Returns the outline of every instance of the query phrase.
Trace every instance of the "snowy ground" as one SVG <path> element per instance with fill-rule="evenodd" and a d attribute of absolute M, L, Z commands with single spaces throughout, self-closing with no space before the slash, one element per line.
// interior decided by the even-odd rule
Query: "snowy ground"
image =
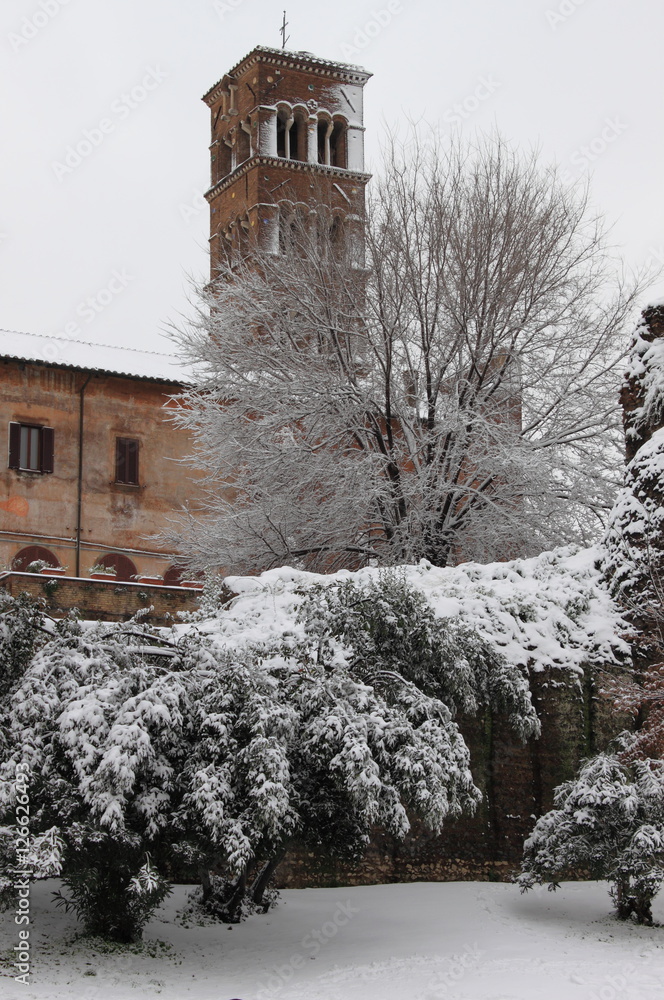
<path fill-rule="evenodd" d="M 179 886 L 148 927 L 142 954 L 124 950 L 103 954 L 89 943 L 74 939 L 75 920 L 53 909 L 49 896 L 55 882 L 37 885 L 32 892 L 32 980 L 29 986 L 13 983 L 8 956 L 18 937 L 7 913 L 0 938 L 0 996 L 9 1000 L 127 1000 L 159 996 L 164 1000 L 402 1000 L 655 1000 L 664 994 L 664 928 L 620 924 L 609 915 L 610 902 L 604 884 L 567 883 L 555 895 L 540 889 L 522 897 L 512 885 L 489 883 L 424 883 L 331 889 L 290 890 L 283 893 L 280 906 L 266 916 L 254 916 L 242 925 L 183 926 L 173 919 L 188 890 Z M 664 899 L 655 903 L 655 919 L 664 923 Z"/>

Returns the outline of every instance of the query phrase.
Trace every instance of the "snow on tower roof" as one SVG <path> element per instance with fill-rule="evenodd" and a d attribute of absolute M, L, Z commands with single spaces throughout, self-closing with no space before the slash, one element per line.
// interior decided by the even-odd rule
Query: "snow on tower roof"
<path fill-rule="evenodd" d="M 0 357 L 86 371 L 93 371 L 139 379 L 171 383 L 175 385 L 191 381 L 192 373 L 177 357 L 165 353 L 86 342 L 66 337 L 46 336 L 22 332 L 0 330 Z"/>
<path fill-rule="evenodd" d="M 363 84 L 372 76 L 370 72 L 359 66 L 320 58 L 308 52 L 272 48 L 264 46 L 256 46 L 226 74 L 210 88 L 201 99 L 207 103 L 211 103 L 217 98 L 219 88 L 223 86 L 228 77 L 232 77 L 257 61 L 263 61 L 267 58 L 276 64 L 295 68 L 312 68 L 323 74 Z"/>

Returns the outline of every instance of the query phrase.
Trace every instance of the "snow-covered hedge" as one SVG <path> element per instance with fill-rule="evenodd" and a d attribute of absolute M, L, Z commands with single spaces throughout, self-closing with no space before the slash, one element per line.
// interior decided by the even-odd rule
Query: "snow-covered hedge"
<path fill-rule="evenodd" d="M 79 913 L 89 931 L 132 941 L 168 886 L 161 873 L 180 860 L 200 870 L 204 903 L 213 895 L 215 908 L 227 920 L 240 919 L 248 904 L 263 905 L 269 878 L 295 838 L 313 850 L 358 857 L 376 824 L 402 838 L 414 813 L 435 834 L 447 819 L 473 810 L 482 798 L 470 771 L 470 754 L 453 716 L 459 708 L 472 711 L 486 705 L 506 713 L 522 738 L 538 734 L 539 724 L 524 676 L 469 626 L 441 619 L 401 574 L 391 572 L 359 583 L 350 579 L 304 588 L 293 628 L 223 641 L 224 622 L 237 620 L 235 609 L 204 624 L 183 626 L 177 641 L 137 622 L 82 626 L 72 619 L 56 623 L 13 687 L 0 721 L 5 735 L 0 751 L 0 822 L 8 825 L 0 837 L 0 862 L 9 873 L 21 867 L 12 826 L 19 770 L 29 775 L 31 835 L 50 832 L 69 897 L 65 902 Z M 220 883 L 213 885 L 210 873 L 224 873 Z"/>
<path fill-rule="evenodd" d="M 487 564 L 465 563 L 453 568 L 437 568 L 426 562 L 397 569 L 407 583 L 421 592 L 437 616 L 472 628 L 512 665 L 536 671 L 552 668 L 578 675 L 585 665 L 604 665 L 622 662 L 629 656 L 629 648 L 619 635 L 622 625 L 619 608 L 607 592 L 600 569 L 601 550 L 564 547 L 533 558 Z M 303 635 L 303 625 L 297 617 L 311 587 L 324 585 L 333 586 L 352 580 L 359 586 L 379 580 L 384 570 L 373 568 L 322 575 L 284 567 L 253 577 L 227 577 L 226 586 L 237 595 L 231 606 L 198 625 L 223 645 L 233 647 L 274 642 L 286 635 Z"/>

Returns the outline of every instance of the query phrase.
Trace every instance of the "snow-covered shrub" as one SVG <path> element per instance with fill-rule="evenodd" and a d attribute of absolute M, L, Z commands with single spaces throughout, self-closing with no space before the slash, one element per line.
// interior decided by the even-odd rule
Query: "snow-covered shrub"
<path fill-rule="evenodd" d="M 99 574 L 114 576 L 117 574 L 117 568 L 112 565 L 108 565 L 101 563 L 96 563 L 89 570 L 90 575 L 94 574 L 101 575 Z"/>
<path fill-rule="evenodd" d="M 30 573 L 37 574 L 41 573 L 43 569 L 52 568 L 51 563 L 41 559 L 37 559 L 29 563 L 25 568 L 25 572 Z"/>
<path fill-rule="evenodd" d="M 438 568 L 425 561 L 399 569 L 409 587 L 423 596 L 437 618 L 463 626 L 484 641 L 488 650 L 519 670 L 537 673 L 553 670 L 555 682 L 573 684 L 583 676 L 584 669 L 623 663 L 629 655 L 629 645 L 619 637 L 624 626 L 620 608 L 607 591 L 600 565 L 602 554 L 600 548 L 580 549 L 572 546 L 549 551 L 533 558 L 485 564 L 467 562 L 455 567 Z M 254 577 L 227 577 L 226 584 L 237 596 L 231 606 L 226 606 L 204 625 L 227 645 L 271 642 L 301 629 L 297 614 L 312 587 L 334 585 L 353 580 L 360 588 L 373 581 L 380 588 L 386 571 L 370 567 L 351 573 L 344 571 L 329 575 L 315 574 L 283 566 Z"/>
<path fill-rule="evenodd" d="M 647 759 L 627 763 L 616 753 L 603 753 L 585 762 L 574 780 L 565 783 L 556 790 L 553 810 L 540 817 L 525 844 L 522 871 L 518 879 L 523 892 L 537 884 L 548 883 L 550 889 L 556 889 L 560 880 L 586 873 L 591 879 L 608 879 L 618 918 L 626 919 L 633 913 L 638 923 L 652 923 L 651 902 L 664 880 L 664 761 Z"/>
<path fill-rule="evenodd" d="M 0 820 L 6 823 L 11 836 L 17 796 L 15 776 L 19 768 L 25 773 L 30 812 L 30 832 L 33 837 L 52 829 L 58 841 L 58 858 L 65 887 L 69 888 L 74 906 L 87 929 L 126 941 L 140 933 L 140 925 L 159 902 L 159 892 L 145 889 L 141 877 L 147 848 L 158 841 L 168 824 L 170 798 L 174 788 L 174 770 L 185 691 L 161 666 L 145 662 L 134 637 L 123 635 L 122 626 L 103 626 L 86 633 L 75 621 L 63 621 L 33 659 L 14 690 L 2 721 L 6 737 L 0 768 Z"/>
<path fill-rule="evenodd" d="M 332 663 L 340 650 L 353 674 L 376 686 L 388 696 L 406 680 L 427 694 L 443 701 L 453 715 L 458 711 L 471 715 L 487 705 L 506 714 L 523 740 L 539 734 L 540 726 L 532 704 L 527 681 L 522 673 L 468 623 L 457 617 L 443 618 L 437 615 L 421 591 L 411 585 L 404 572 L 387 570 L 375 578 L 362 581 L 347 579 L 334 584 L 320 584 L 308 589 L 296 619 L 304 625 L 306 651 L 315 641 L 317 661 Z"/>
<path fill-rule="evenodd" d="M 139 849 L 129 850 L 126 842 L 115 842 L 101 836 L 96 842 L 97 851 L 93 850 L 94 839 L 84 834 L 77 851 L 70 848 L 66 875 L 62 880 L 69 893 L 68 898 L 60 891 L 54 893 L 56 904 L 74 912 L 84 922 L 86 933 L 126 943 L 140 939 L 144 927 L 154 911 L 172 890 L 169 881 L 152 866 L 149 855 L 144 855 L 144 864 L 137 869 Z"/>
<path fill-rule="evenodd" d="M 62 844 L 56 826 L 37 835 L 29 834 L 27 838 L 17 837 L 16 825 L 10 826 L 0 827 L 0 911 L 16 906 L 16 888 L 25 877 L 25 871 L 31 872 L 31 878 L 37 880 L 58 876 L 62 869 Z"/>
<path fill-rule="evenodd" d="M 485 704 L 506 711 L 522 738 L 537 734 L 540 728 L 523 674 L 466 623 L 440 617 L 400 571 L 382 571 L 374 580 L 348 576 L 309 583 L 306 573 L 292 594 L 296 604 L 274 629 L 262 628 L 250 609 L 241 623 L 232 608 L 204 626 L 227 657 L 222 678 L 196 700 L 204 714 L 196 728 L 204 736 L 211 718 L 227 738 L 237 727 L 246 728 L 248 690 L 252 696 L 251 715 L 264 718 L 263 741 L 255 740 L 252 753 L 259 754 L 261 782 L 269 781 L 271 821 L 279 820 L 272 829 L 264 823 L 261 841 L 237 839 L 249 827 L 248 818 L 225 832 L 227 880 L 204 887 L 202 898 L 214 914 L 236 920 L 248 906 L 262 906 L 268 881 L 292 838 L 318 854 L 358 858 L 363 852 L 376 825 L 402 838 L 410 829 L 409 810 L 434 832 L 439 832 L 446 817 L 473 810 L 481 797 L 471 779 L 468 750 L 454 719 L 457 709 L 472 713 Z M 216 730 L 209 745 L 199 738 L 187 765 L 205 778 L 204 794 L 209 794 L 212 762 L 217 770 L 226 756 Z M 222 777 L 213 779 L 230 792 L 235 786 L 226 763 Z M 270 686 L 261 694 L 255 662 L 262 663 L 262 683 Z M 208 867 L 218 867 L 222 859 L 208 856 Z M 233 766 L 238 769 L 243 759 L 235 753 Z M 223 714 L 216 702 L 224 691 Z"/>
<path fill-rule="evenodd" d="M 439 832 L 445 818 L 474 808 L 481 797 L 472 780 L 468 750 L 446 704 L 391 672 L 389 696 L 357 676 L 341 655 L 334 663 L 318 655 L 318 636 L 310 640 L 237 650 L 202 648 L 208 661 L 191 706 L 191 740 L 181 777 L 185 792 L 174 823 L 187 833 L 201 868 L 224 871 L 225 884 L 204 886 L 203 899 L 228 920 L 239 919 L 250 898 L 257 907 L 263 904 L 270 877 L 294 837 L 326 853 L 356 857 L 367 847 L 373 826 L 379 825 L 401 838 L 409 830 L 408 808 L 418 815 L 431 830 Z"/>
<path fill-rule="evenodd" d="M 0 590 L 0 699 L 5 700 L 11 690 L 17 683 L 30 662 L 37 648 L 47 638 L 41 630 L 44 624 L 43 601 L 21 592 L 15 599 Z"/>
<path fill-rule="evenodd" d="M 621 392 L 624 415 L 627 463 L 623 485 L 613 507 L 603 541 L 605 572 L 613 591 L 625 599 L 627 604 L 638 594 L 637 602 L 649 598 L 661 602 L 664 571 L 664 304 L 658 303 L 645 309 L 632 337 L 629 361 Z"/>
<path fill-rule="evenodd" d="M 124 939 L 136 935 L 165 887 L 158 879 L 151 890 L 134 897 L 147 851 L 159 872 L 182 857 L 200 869 L 205 897 L 207 870 L 215 871 L 224 881 L 214 900 L 229 920 L 240 918 L 249 897 L 257 907 L 265 904 L 270 876 L 294 837 L 332 853 L 356 856 L 364 849 L 376 824 L 401 837 L 409 830 L 408 810 L 437 833 L 446 818 L 474 808 L 480 797 L 471 776 L 468 750 L 453 719 L 455 701 L 435 695 L 458 690 L 466 701 L 472 688 L 471 667 L 426 608 L 397 581 L 387 596 L 377 588 L 357 594 L 345 587 L 344 600 L 360 599 L 374 633 L 372 639 L 332 634 L 340 631 L 344 604 L 314 592 L 298 637 L 276 637 L 270 642 L 235 646 L 190 628 L 161 655 L 157 633 L 137 623 L 83 628 L 75 622 L 62 622 L 25 671 L 5 715 L 7 738 L 0 778 L 10 778 L 19 762 L 30 771 L 31 826 L 34 834 L 55 827 L 62 844 L 62 877 L 71 902 L 90 931 Z M 451 677 L 424 690 L 414 682 L 447 655 Z M 14 803 L 10 780 L 0 784 L 0 819 L 9 819 Z"/>

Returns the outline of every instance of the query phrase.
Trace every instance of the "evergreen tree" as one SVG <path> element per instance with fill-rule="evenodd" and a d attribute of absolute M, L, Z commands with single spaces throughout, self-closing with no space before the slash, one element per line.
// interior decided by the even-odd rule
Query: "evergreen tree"
<path fill-rule="evenodd" d="M 584 763 L 575 779 L 562 785 L 556 790 L 553 810 L 540 817 L 525 844 L 522 871 L 518 880 L 523 892 L 538 884 L 548 884 L 550 889 L 556 889 L 560 880 L 581 876 L 608 880 L 617 915 L 622 920 L 633 914 L 639 923 L 652 923 L 651 902 L 664 880 L 664 761 L 647 759 L 626 763 L 617 754 L 603 753 Z"/>

